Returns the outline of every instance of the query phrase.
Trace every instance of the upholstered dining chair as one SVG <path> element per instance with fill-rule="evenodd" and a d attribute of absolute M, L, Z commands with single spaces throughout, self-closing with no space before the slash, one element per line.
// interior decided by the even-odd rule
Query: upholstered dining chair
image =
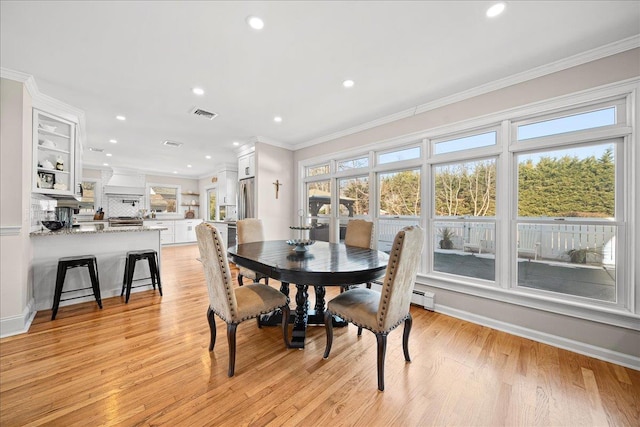
<path fill-rule="evenodd" d="M 263 225 L 261 219 L 249 218 L 247 219 L 237 221 L 237 243 L 240 244 L 264 241 Z M 250 279 L 254 282 L 259 282 L 262 278 L 268 286 L 268 276 L 262 274 L 251 270 L 244 267 L 238 266 L 239 272 L 237 279 L 240 286 L 243 286 L 243 277 L 246 277 Z"/>
<path fill-rule="evenodd" d="M 347 224 L 344 242 L 346 245 L 369 249 L 371 245 L 373 229 L 373 222 L 360 219 L 353 220 L 350 220 Z M 348 290 L 350 286 L 341 286 L 341 292 Z M 365 284 L 367 288 L 371 289 L 371 283 L 369 282 Z"/>
<path fill-rule="evenodd" d="M 404 322 L 403 345 L 405 361 L 410 362 L 408 342 L 412 324 L 412 318 L 410 312 L 410 302 L 414 283 L 420 262 L 424 239 L 424 231 L 418 226 L 403 227 L 397 234 L 393 243 L 381 292 L 365 288 L 354 288 L 340 294 L 329 302 L 325 312 L 326 346 L 324 354 L 324 360 L 329 357 L 333 339 L 332 315 L 336 315 L 358 327 L 358 333 L 360 337 L 363 328 L 370 330 L 375 334 L 377 341 L 377 363 L 378 389 L 384 392 L 384 366 L 388 333 Z"/>
<path fill-rule="evenodd" d="M 234 376 L 235 366 L 236 342 L 236 331 L 238 324 L 246 320 L 254 318 L 280 308 L 283 316 L 282 329 L 285 347 L 289 348 L 288 327 L 288 321 L 290 314 L 290 310 L 287 297 L 276 289 L 256 283 L 233 289 L 232 277 L 228 263 L 226 247 L 219 231 L 211 225 L 206 223 L 202 223 L 195 228 L 200 256 L 204 269 L 209 298 L 209 305 L 207 316 L 210 329 L 210 340 L 209 351 L 213 351 L 216 340 L 216 327 L 214 314 L 221 318 L 227 325 L 227 337 L 229 348 L 229 358 L 228 377 Z"/>

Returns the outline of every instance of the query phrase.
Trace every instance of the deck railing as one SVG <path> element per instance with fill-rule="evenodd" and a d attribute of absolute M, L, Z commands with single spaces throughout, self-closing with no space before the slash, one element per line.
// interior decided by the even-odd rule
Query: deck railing
<path fill-rule="evenodd" d="M 588 263 L 615 264 L 615 246 L 617 226 L 611 225 L 560 224 L 521 224 L 518 231 L 522 233 L 526 230 L 534 230 L 537 247 L 537 259 L 569 262 L 569 254 L 571 250 L 585 250 Z M 439 222 L 433 236 L 435 249 L 439 249 L 440 233 L 443 228 L 448 228 L 452 235 L 453 250 L 462 251 L 464 243 L 468 242 L 474 229 L 481 229 L 482 243 L 482 253 L 495 253 L 495 229 L 493 224 L 469 222 L 465 223 L 457 222 Z M 419 219 L 395 219 L 378 219 L 376 232 L 379 250 L 389 250 L 397 232 L 405 226 L 419 224 Z"/>

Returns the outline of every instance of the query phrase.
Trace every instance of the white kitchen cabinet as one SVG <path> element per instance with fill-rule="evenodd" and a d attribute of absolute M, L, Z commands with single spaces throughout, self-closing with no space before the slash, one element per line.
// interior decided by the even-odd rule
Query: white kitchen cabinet
<path fill-rule="evenodd" d="M 218 191 L 217 198 L 217 204 L 220 206 L 235 206 L 237 197 L 237 187 L 238 175 L 237 171 L 231 170 L 223 170 L 217 173 L 218 182 L 217 191 Z"/>
<path fill-rule="evenodd" d="M 160 234 L 160 241 L 162 245 L 171 244 L 175 244 L 175 221 L 171 220 L 146 220 L 142 223 L 146 226 L 157 226 L 166 228 L 166 230 L 162 230 Z"/>
<path fill-rule="evenodd" d="M 34 108 L 33 113 L 33 163 L 32 192 L 56 196 L 72 196 L 79 193 L 79 185 L 81 177 L 79 173 L 81 166 L 77 135 L 77 124 L 73 122 Z"/>
<path fill-rule="evenodd" d="M 238 158 L 238 179 L 243 179 L 253 177 L 255 176 L 255 154 L 253 152 L 242 156 Z"/>
<path fill-rule="evenodd" d="M 212 225 L 220 232 L 223 242 L 227 242 L 228 240 L 228 224 L 227 224 L 223 222 L 216 221 L 214 222 L 208 222 Z"/>
<path fill-rule="evenodd" d="M 202 222 L 202 219 L 188 219 L 186 220 L 178 220 L 174 221 L 175 225 L 174 231 L 175 229 L 174 243 L 192 243 L 197 241 L 195 227 Z"/>

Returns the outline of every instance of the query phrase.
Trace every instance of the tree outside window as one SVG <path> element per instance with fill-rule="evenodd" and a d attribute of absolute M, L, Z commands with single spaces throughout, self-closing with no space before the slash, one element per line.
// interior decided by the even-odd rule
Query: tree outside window
<path fill-rule="evenodd" d="M 379 173 L 380 199 L 380 216 L 420 216 L 421 207 L 420 184 L 420 170 L 405 170 L 396 172 L 384 173 Z"/>

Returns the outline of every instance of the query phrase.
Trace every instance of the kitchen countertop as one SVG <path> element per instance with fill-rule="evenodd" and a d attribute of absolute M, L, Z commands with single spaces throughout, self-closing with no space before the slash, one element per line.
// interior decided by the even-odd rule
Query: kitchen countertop
<path fill-rule="evenodd" d="M 166 227 L 158 226 L 138 226 L 116 227 L 111 227 L 100 224 L 92 225 L 85 225 L 83 224 L 78 227 L 68 228 L 63 228 L 56 231 L 51 231 L 46 229 L 29 233 L 31 237 L 46 236 L 77 235 L 110 233 L 129 233 L 136 232 L 159 231 L 166 230 Z"/>

